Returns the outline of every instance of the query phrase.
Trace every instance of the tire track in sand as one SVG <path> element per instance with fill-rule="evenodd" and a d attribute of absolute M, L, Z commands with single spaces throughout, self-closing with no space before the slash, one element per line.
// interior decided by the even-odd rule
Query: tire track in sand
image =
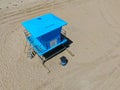
<path fill-rule="evenodd" d="M 42 5 L 41 4 L 34 6 L 33 7 L 21 10 L 17 11 L 19 12 L 14 12 L 8 13 L 4 15 L 1 17 L 0 18 L 0 22 L 1 20 L 0 24 L 10 23 L 19 20 L 17 21 L 21 21 L 25 19 L 25 17 L 28 17 L 42 14 L 47 12 L 53 9 L 52 8 L 52 7 L 59 8 L 59 7 L 63 7 L 65 3 L 69 3 L 68 2 L 67 0 L 60 2 L 51 2 L 46 4 L 46 3 Z"/>
<path fill-rule="evenodd" d="M 105 3 L 105 0 L 99 0 L 97 1 L 98 5 L 98 8 L 100 12 L 101 15 L 106 23 L 110 26 L 114 28 L 115 27 L 119 28 L 120 26 L 120 25 L 116 19 L 111 15 L 109 11 L 110 11 L 107 6 L 107 5 L 104 4 L 107 2 L 107 0 L 106 1 Z"/>

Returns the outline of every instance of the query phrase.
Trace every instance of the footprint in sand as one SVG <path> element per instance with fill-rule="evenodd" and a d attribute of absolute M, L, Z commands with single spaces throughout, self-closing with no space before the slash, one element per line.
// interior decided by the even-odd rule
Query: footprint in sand
<path fill-rule="evenodd" d="M 13 4 L 13 6 L 17 6 L 17 4 Z"/>
<path fill-rule="evenodd" d="M 5 8 L 10 8 L 8 6 Z"/>

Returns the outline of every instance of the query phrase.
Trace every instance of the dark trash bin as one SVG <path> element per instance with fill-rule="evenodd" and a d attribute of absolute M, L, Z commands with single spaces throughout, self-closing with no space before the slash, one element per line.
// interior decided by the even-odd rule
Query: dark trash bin
<path fill-rule="evenodd" d="M 61 65 L 64 66 L 68 63 L 68 61 L 66 57 L 64 56 L 63 55 L 60 59 L 61 61 Z"/>

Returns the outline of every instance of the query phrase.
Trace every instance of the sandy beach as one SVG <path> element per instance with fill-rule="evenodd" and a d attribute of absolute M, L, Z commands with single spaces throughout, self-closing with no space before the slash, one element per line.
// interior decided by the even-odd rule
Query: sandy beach
<path fill-rule="evenodd" d="M 120 30 L 120 0 L 61 0 L 4 0 L 0 0 L 0 90 L 119 90 L 120 88 Z M 67 37 L 74 42 L 68 48 L 75 56 L 72 57 L 66 50 L 57 55 L 49 60 L 45 64 L 50 71 L 50 74 L 44 66 L 43 68 L 42 62 L 37 55 L 32 59 L 28 58 L 24 51 L 26 42 L 26 39 L 23 32 L 24 28 L 22 27 L 21 22 L 32 18 L 49 12 L 53 13 L 58 16 L 67 21 L 68 25 L 63 28 L 67 31 Z M 68 64 L 64 67 L 60 65 L 60 56 L 65 56 L 68 60 Z"/>

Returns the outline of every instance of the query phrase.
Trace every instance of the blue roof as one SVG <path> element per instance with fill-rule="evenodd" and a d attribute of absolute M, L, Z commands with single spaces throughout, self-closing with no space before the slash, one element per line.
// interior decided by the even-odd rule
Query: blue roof
<path fill-rule="evenodd" d="M 43 35 L 54 30 L 67 24 L 68 23 L 58 17 L 51 13 L 46 14 L 41 16 L 39 16 L 35 18 L 33 18 L 29 20 L 22 22 L 22 24 L 27 31 L 32 35 L 35 37 L 38 37 Z"/>

